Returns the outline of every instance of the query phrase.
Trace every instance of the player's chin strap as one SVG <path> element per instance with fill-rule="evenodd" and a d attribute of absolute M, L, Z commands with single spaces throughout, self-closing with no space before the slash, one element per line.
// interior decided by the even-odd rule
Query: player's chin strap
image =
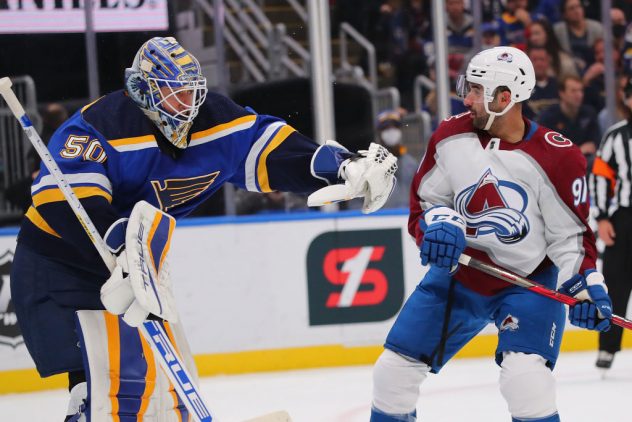
<path fill-rule="evenodd" d="M 487 122 L 486 126 L 484 128 L 486 131 L 490 129 L 494 121 L 497 116 L 501 116 L 507 113 L 516 103 L 515 101 L 511 100 L 509 103 L 502 112 L 498 112 L 490 111 L 489 106 L 489 102 L 493 101 L 493 97 L 491 101 L 485 101 L 485 109 L 489 116 Z"/>

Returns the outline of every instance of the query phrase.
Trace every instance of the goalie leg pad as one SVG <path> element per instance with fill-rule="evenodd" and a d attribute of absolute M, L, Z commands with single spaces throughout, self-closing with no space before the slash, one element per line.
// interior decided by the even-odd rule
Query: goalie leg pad
<path fill-rule="evenodd" d="M 429 366 L 422 362 L 405 357 L 386 348 L 376 362 L 373 372 L 373 407 L 377 414 L 391 415 L 395 417 L 402 417 L 402 415 L 414 415 L 419 394 L 419 388 L 430 370 Z M 397 420 L 409 420 L 407 419 L 393 419 Z"/>
<path fill-rule="evenodd" d="M 149 345 L 142 336 L 138 329 L 128 326 L 121 318 L 104 311 L 77 311 L 77 329 L 79 334 L 87 381 L 86 422 L 137 421 L 141 417 L 144 422 L 175 422 L 188 420 L 188 412 L 177 396 L 173 387 L 160 368 Z"/>
<path fill-rule="evenodd" d="M 500 379 L 500 390 L 508 405 L 510 413 L 515 420 L 544 421 L 552 421 L 560 419 L 548 419 L 557 417 L 555 380 L 550 369 L 546 365 L 546 359 L 536 354 L 529 354 L 518 352 L 505 352 L 501 366 Z"/>

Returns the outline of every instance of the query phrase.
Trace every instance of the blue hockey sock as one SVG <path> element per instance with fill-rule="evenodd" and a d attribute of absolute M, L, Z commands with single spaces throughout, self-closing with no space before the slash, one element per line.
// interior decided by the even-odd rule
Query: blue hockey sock
<path fill-rule="evenodd" d="M 408 414 L 387 414 L 372 406 L 370 422 L 416 422 L 416 410 Z"/>

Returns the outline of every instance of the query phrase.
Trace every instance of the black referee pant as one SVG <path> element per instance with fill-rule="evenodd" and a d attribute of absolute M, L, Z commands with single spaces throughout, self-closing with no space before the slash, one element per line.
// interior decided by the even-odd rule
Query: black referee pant
<path fill-rule="evenodd" d="M 613 303 L 613 313 L 621 316 L 625 316 L 632 289 L 632 208 L 619 208 L 610 219 L 616 234 L 614 245 L 605 248 L 603 259 L 603 272 L 610 296 Z M 623 328 L 613 324 L 608 332 L 599 333 L 599 350 L 615 353 L 621 350 Z"/>

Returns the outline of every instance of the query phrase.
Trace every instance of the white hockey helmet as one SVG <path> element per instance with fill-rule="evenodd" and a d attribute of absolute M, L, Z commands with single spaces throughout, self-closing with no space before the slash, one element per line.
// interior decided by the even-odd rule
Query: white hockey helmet
<path fill-rule="evenodd" d="M 524 101 L 531 97 L 536 82 L 533 66 L 528 56 L 522 51 L 513 47 L 502 46 L 484 50 L 475 55 L 469 62 L 465 75 L 461 75 L 457 82 L 457 94 L 464 99 L 469 91 L 470 84 L 480 84 L 483 88 L 483 99 L 486 112 L 491 115 L 485 130 L 489 129 L 494 118 L 504 114 L 512 108 L 515 103 Z M 498 87 L 507 87 L 511 93 L 511 101 L 502 112 L 491 112 L 488 106 L 493 100 Z"/>
<path fill-rule="evenodd" d="M 202 75 L 200 65 L 196 58 L 182 47 L 173 37 L 155 37 L 143 44 L 136 54 L 132 67 L 125 70 L 125 82 L 128 93 L 141 109 L 157 126 L 170 143 L 181 149 L 186 148 L 188 132 L 202 104 L 205 100 L 207 92 L 206 80 Z M 184 93 L 188 95 L 189 101 L 185 102 L 180 98 Z M 175 108 L 169 104 L 177 104 Z"/>

